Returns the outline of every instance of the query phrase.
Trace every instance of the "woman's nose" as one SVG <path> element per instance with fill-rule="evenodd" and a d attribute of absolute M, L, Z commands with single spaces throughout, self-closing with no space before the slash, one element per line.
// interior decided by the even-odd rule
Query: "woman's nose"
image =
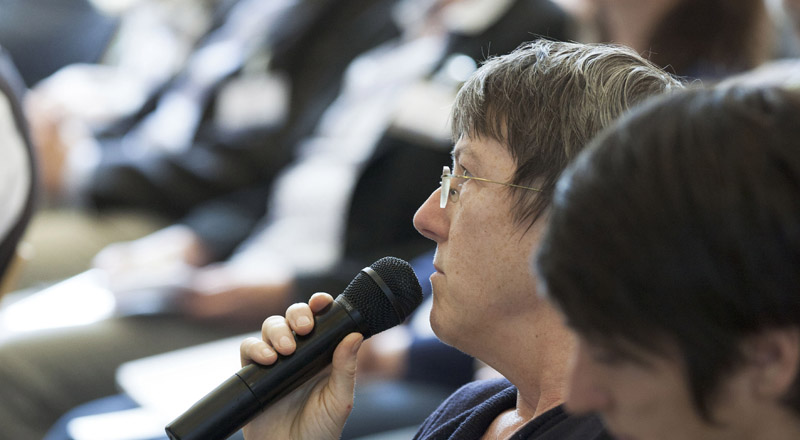
<path fill-rule="evenodd" d="M 447 216 L 447 208 L 440 208 L 440 197 L 441 187 L 433 192 L 419 208 L 414 216 L 413 223 L 418 232 L 424 236 L 438 243 L 447 239 L 449 227 L 449 220 Z"/>

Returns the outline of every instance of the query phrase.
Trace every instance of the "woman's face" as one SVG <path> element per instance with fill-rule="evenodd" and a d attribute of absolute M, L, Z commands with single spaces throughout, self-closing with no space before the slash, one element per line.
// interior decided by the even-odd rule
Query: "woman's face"
<path fill-rule="evenodd" d="M 498 322 L 512 320 L 536 307 L 539 301 L 536 295 L 536 285 L 530 269 L 530 262 L 539 240 L 543 223 L 539 222 L 528 230 L 516 223 L 512 214 L 514 203 L 507 186 L 474 180 L 452 182 L 460 194 L 457 202 L 450 200 L 445 208 L 440 207 L 440 188 L 418 209 L 413 223 L 421 234 L 437 243 L 437 248 L 434 260 L 436 271 L 431 277 L 433 292 L 433 304 L 430 318 L 432 327 L 440 339 L 476 356 L 499 349 L 494 340 L 496 334 L 484 330 Z M 472 139 L 465 136 L 455 145 L 453 169 L 454 174 L 475 176 L 500 182 L 510 182 L 516 169 L 515 161 L 504 145 L 491 139 Z"/>

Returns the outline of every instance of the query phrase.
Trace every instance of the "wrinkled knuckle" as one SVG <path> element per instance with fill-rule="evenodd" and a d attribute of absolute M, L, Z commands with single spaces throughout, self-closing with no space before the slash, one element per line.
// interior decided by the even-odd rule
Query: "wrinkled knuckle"
<path fill-rule="evenodd" d="M 303 313 L 310 308 L 309 307 L 308 304 L 304 303 L 295 303 L 290 306 L 287 310 L 287 316 L 291 314 L 294 314 Z"/>
<path fill-rule="evenodd" d="M 242 341 L 243 342 L 240 344 L 240 348 L 243 353 L 244 352 L 248 351 L 261 342 L 260 340 L 254 337 L 249 337 Z"/>
<path fill-rule="evenodd" d="M 267 318 L 264 322 L 262 326 L 262 330 L 269 330 L 275 328 L 281 327 L 286 325 L 286 319 L 282 316 L 274 315 Z"/>

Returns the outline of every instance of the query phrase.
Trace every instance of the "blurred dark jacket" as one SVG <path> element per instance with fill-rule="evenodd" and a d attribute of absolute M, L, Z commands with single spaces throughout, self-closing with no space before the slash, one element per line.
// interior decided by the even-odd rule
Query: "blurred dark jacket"
<path fill-rule="evenodd" d="M 390 9 L 397 0 L 303 0 L 284 13 L 266 33 L 255 56 L 270 52 L 269 71 L 289 78 L 290 86 L 286 116 L 280 123 L 251 126 L 238 130 L 221 129 L 213 121 L 217 93 L 228 81 L 236 79 L 242 72 L 236 72 L 229 78 L 215 85 L 203 111 L 203 118 L 190 148 L 182 152 L 158 154 L 146 157 L 131 157 L 120 154 L 117 144 L 122 136 L 154 108 L 156 100 L 174 84 L 168 84 L 131 120 L 122 121 L 104 134 L 103 158 L 90 181 L 87 195 L 96 209 L 125 208 L 142 209 L 188 225 L 200 236 L 217 260 L 226 257 L 250 232 L 258 220 L 264 216 L 271 185 L 276 175 L 292 159 L 297 142 L 311 132 L 325 110 L 337 95 L 344 70 L 357 55 L 397 35 L 399 31 L 391 20 Z"/>

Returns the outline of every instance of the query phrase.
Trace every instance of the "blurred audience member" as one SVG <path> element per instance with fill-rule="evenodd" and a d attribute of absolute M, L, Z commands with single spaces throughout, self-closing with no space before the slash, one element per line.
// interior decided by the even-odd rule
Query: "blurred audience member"
<path fill-rule="evenodd" d="M 355 55 L 397 34 L 388 12 L 395 0 L 372 1 L 369 8 L 351 0 L 301 1 L 234 0 L 218 3 L 210 17 L 203 16 L 201 6 L 185 7 L 184 15 L 205 23 L 201 30 L 187 30 L 174 37 L 160 28 L 152 29 L 144 43 L 119 44 L 120 59 L 112 75 L 105 66 L 75 66 L 36 87 L 29 100 L 29 114 L 40 151 L 46 193 L 62 203 L 40 215 L 27 238 L 38 256 L 30 264 L 29 279 L 55 279 L 85 270 L 104 243 L 137 237 L 176 221 L 182 226 L 180 234 L 161 234 L 177 241 L 161 252 L 168 254 L 189 240 L 193 250 L 190 261 L 200 264 L 224 258 L 243 240 L 265 212 L 270 185 L 278 171 L 290 161 L 299 138 L 308 133 L 336 95 L 343 70 Z M 183 1 L 156 2 L 162 15 L 184 16 L 176 12 Z M 76 228 L 76 233 L 56 236 L 48 232 L 66 227 Z M 167 61 L 149 58 L 154 45 Z M 128 34 L 148 26 L 138 24 Z"/>
<path fill-rule="evenodd" d="M 719 84 L 722 86 L 739 85 L 748 85 L 752 86 L 769 85 L 800 86 L 800 52 L 785 57 L 767 62 L 750 71 L 727 78 Z M 800 0 L 783 0 L 781 10 L 789 19 L 789 30 L 792 34 L 792 43 L 800 43 Z"/>
<path fill-rule="evenodd" d="M 584 20 L 584 37 L 592 40 L 622 44 L 632 48 L 658 65 L 675 74 L 691 78 L 715 80 L 731 74 L 754 68 L 771 56 L 773 47 L 771 21 L 763 0 L 560 0 L 574 5 Z M 593 28 L 594 32 L 586 32 L 587 28 Z"/>

